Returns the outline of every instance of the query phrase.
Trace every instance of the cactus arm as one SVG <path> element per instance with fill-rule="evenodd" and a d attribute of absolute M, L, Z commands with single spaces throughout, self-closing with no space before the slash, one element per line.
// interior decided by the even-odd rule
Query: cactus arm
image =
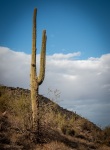
<path fill-rule="evenodd" d="M 33 23 L 33 29 L 32 42 L 32 57 L 33 59 L 32 60 L 35 65 L 36 63 L 36 19 L 37 9 L 34 9 Z"/>
<path fill-rule="evenodd" d="M 46 38 L 47 40 L 46 34 L 46 30 L 43 30 L 42 37 L 42 45 L 41 50 L 40 63 L 40 70 L 38 78 L 38 84 L 41 85 L 44 79 L 45 75 L 45 69 L 46 55 Z"/>
<path fill-rule="evenodd" d="M 33 20 L 33 27 L 32 40 L 32 50 L 31 63 L 31 76 L 34 76 L 36 75 L 36 18 L 37 10 L 35 7 L 34 11 Z M 32 77 L 32 78 L 33 78 L 34 77 Z"/>

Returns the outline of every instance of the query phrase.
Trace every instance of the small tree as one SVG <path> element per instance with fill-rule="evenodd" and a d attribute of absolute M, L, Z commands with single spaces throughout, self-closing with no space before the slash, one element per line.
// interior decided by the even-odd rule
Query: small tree
<path fill-rule="evenodd" d="M 33 25 L 32 42 L 32 48 L 31 65 L 30 82 L 31 97 L 32 111 L 32 127 L 34 132 L 39 132 L 39 102 L 38 95 L 39 89 L 39 85 L 41 85 L 44 79 L 45 73 L 45 68 L 46 52 L 46 30 L 43 30 L 42 37 L 42 45 L 41 50 L 40 65 L 40 69 L 39 76 L 37 76 L 36 69 L 36 20 L 37 8 L 34 9 L 33 20 Z"/>

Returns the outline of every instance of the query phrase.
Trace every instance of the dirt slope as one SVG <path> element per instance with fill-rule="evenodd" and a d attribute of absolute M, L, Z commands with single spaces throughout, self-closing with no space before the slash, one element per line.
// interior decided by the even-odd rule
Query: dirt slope
<path fill-rule="evenodd" d="M 106 136 L 105 132 L 101 130 L 101 129 L 91 122 L 75 113 L 62 108 L 58 105 L 47 98 L 40 95 L 39 94 L 39 98 L 40 106 L 39 104 L 40 114 L 40 126 L 39 139 L 39 143 L 36 143 L 35 139 L 32 137 L 36 136 L 32 133 L 31 128 L 31 110 L 30 95 L 30 91 L 25 89 L 19 88 L 8 87 L 4 86 L 0 86 L 0 150 L 59 150 L 110 150 L 110 138 L 106 137 Z"/>

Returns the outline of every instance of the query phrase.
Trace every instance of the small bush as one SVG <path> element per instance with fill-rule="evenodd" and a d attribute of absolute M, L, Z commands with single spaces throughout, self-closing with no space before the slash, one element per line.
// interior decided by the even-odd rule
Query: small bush
<path fill-rule="evenodd" d="M 91 123 L 86 120 L 84 120 L 83 119 L 82 123 L 81 127 L 82 125 L 82 130 L 92 132 L 92 127 Z"/>
<path fill-rule="evenodd" d="M 70 128 L 72 127 L 65 126 L 64 125 L 61 129 L 63 133 L 63 134 L 73 136 L 75 135 L 75 131 L 72 129 Z"/>
<path fill-rule="evenodd" d="M 8 108 L 9 110 L 9 105 L 8 107 L 9 103 L 9 99 L 8 101 L 9 97 L 8 99 L 8 94 L 4 92 L 4 88 L 0 86 L 0 111 L 3 112 L 7 110 Z"/>
<path fill-rule="evenodd" d="M 102 131 L 104 131 L 104 143 L 108 146 L 110 147 L 110 126 L 106 126 L 108 127 L 104 127 L 106 128 Z"/>
<path fill-rule="evenodd" d="M 108 127 L 105 127 L 104 132 L 106 136 L 106 137 L 110 137 L 110 126 L 106 126 Z"/>

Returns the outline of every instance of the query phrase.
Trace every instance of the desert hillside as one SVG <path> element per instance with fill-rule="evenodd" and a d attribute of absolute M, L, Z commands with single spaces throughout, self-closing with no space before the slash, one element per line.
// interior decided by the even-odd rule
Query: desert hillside
<path fill-rule="evenodd" d="M 39 116 L 40 120 L 40 124 L 39 143 L 38 143 L 34 140 L 32 131 L 31 130 L 31 110 L 30 95 L 30 91 L 26 89 L 9 87 L 4 86 L 0 86 L 0 150 L 110 150 L 110 129 L 109 127 L 104 130 L 103 130 L 98 127 L 93 123 L 86 119 L 73 112 L 64 109 L 54 102 L 45 97 L 41 95 L 39 95 L 39 107 L 40 111 Z"/>

